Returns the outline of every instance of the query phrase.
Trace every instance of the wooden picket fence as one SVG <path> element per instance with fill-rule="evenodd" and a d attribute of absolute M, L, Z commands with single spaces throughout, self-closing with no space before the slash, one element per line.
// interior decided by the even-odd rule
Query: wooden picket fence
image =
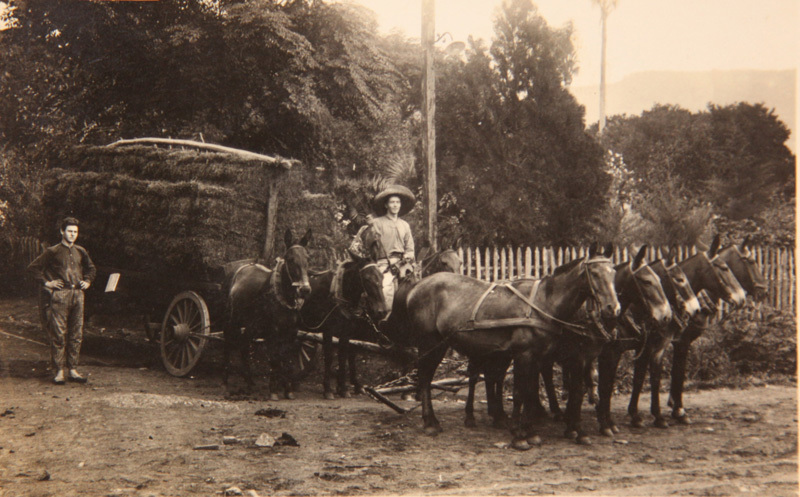
<path fill-rule="evenodd" d="M 464 264 L 462 270 L 463 274 L 486 281 L 495 281 L 508 280 L 526 277 L 540 278 L 551 273 L 553 269 L 578 257 L 585 257 L 588 247 L 507 247 L 473 248 L 458 248 L 458 252 Z M 766 302 L 776 309 L 788 310 L 796 314 L 796 278 L 794 249 L 786 247 L 753 247 L 757 262 L 769 286 Z M 630 259 L 634 254 L 629 254 L 627 248 L 616 248 L 612 258 L 615 264 Z M 647 260 L 653 260 L 667 255 L 668 247 L 649 247 Z M 684 246 L 678 249 L 677 261 L 679 261 L 697 253 L 697 248 Z M 720 306 L 720 314 L 726 311 L 726 306 Z"/>

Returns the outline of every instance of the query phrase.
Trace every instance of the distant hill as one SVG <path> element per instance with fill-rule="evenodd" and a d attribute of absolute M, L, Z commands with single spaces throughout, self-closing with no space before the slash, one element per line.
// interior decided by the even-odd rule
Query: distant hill
<path fill-rule="evenodd" d="M 619 114 L 638 115 L 658 104 L 678 105 L 686 110 L 695 111 L 706 109 L 708 103 L 726 105 L 739 102 L 762 103 L 769 108 L 774 108 L 776 113 L 793 133 L 786 145 L 796 154 L 797 138 L 796 107 L 797 103 L 797 70 L 792 69 L 775 71 L 757 70 L 716 70 L 699 72 L 655 71 L 635 73 L 607 86 L 606 112 L 607 116 Z M 599 86 L 584 86 L 571 88 L 571 92 L 586 109 L 586 125 L 597 122 L 599 114 Z"/>

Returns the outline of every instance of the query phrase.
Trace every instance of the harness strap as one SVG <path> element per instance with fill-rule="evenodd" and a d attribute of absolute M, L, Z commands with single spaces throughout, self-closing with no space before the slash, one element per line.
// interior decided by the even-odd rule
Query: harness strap
<path fill-rule="evenodd" d="M 528 298 L 518 290 L 509 284 L 504 284 L 503 286 L 508 289 L 529 306 L 532 310 L 536 310 L 539 314 L 552 321 L 572 329 L 586 330 L 584 326 L 562 320 L 553 316 L 534 304 L 533 300 Z"/>
<path fill-rule="evenodd" d="M 474 306 L 471 315 L 469 322 L 475 322 L 478 311 L 481 306 L 487 297 L 487 296 L 499 285 L 495 283 L 491 283 L 487 290 L 483 293 Z"/>

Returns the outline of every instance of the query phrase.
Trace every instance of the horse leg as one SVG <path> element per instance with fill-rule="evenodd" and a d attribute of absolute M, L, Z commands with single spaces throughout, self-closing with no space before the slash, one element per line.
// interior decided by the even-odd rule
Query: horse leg
<path fill-rule="evenodd" d="M 541 367 L 541 376 L 544 383 L 549 405 L 550 411 L 553 415 L 553 420 L 558 421 L 563 420 L 563 413 L 559 405 L 558 397 L 555 388 L 553 378 L 553 374 L 555 363 L 552 361 L 548 361 Z M 538 379 L 535 385 L 537 392 L 534 396 L 534 401 L 537 405 L 537 410 L 541 411 L 539 415 L 543 418 L 547 418 L 547 413 L 542 405 L 538 395 L 538 386 L 539 384 Z M 568 374 L 566 369 L 562 367 L 562 376 L 566 381 Z"/>
<path fill-rule="evenodd" d="M 323 379 L 323 395 L 326 400 L 333 400 L 334 398 L 333 389 L 331 384 L 332 376 L 332 371 L 333 355 L 334 349 L 332 340 L 333 336 L 332 332 L 328 330 L 323 332 L 323 352 L 324 356 Z"/>
<path fill-rule="evenodd" d="M 431 384 L 435 371 L 446 353 L 448 348 L 445 343 L 438 343 L 427 349 L 420 346 L 420 357 L 418 363 L 418 371 L 419 393 L 421 404 L 424 429 L 425 433 L 430 436 L 437 436 L 442 430 L 441 425 L 437 419 L 433 410 L 431 394 Z"/>
<path fill-rule="evenodd" d="M 583 373 L 586 367 L 585 361 L 579 357 L 565 363 L 564 368 L 565 371 L 569 370 L 569 374 L 568 391 L 569 393 L 566 410 L 566 415 L 567 427 L 564 434 L 568 438 L 574 438 L 577 443 L 583 445 L 590 445 L 591 441 L 587 435 L 583 432 L 581 425 L 581 411 L 584 395 L 585 381 Z"/>
<path fill-rule="evenodd" d="M 357 354 L 356 347 L 349 346 L 348 354 L 348 358 L 350 378 L 350 382 L 353 388 L 353 394 L 360 395 L 364 394 L 364 389 L 358 377 L 357 370 Z"/>
<path fill-rule="evenodd" d="M 524 353 L 514 358 L 513 407 L 510 429 L 511 427 L 512 440 L 511 447 L 517 450 L 528 450 L 532 448 L 532 444 L 539 444 L 542 440 L 536 435 L 527 433 L 528 419 L 532 420 L 533 403 L 532 394 L 532 380 L 536 379 L 538 382 L 539 369 L 534 363 L 534 359 L 530 353 Z"/>
<path fill-rule="evenodd" d="M 613 344 L 604 348 L 598 359 L 598 369 L 599 373 L 598 384 L 599 401 L 597 407 L 597 416 L 601 435 L 612 437 L 619 431 L 611 418 L 610 409 L 611 400 L 617 367 L 621 355 Z"/>
<path fill-rule="evenodd" d="M 671 378 L 670 400 L 673 410 L 671 416 L 681 424 L 688 425 L 692 423 L 684 409 L 682 397 L 685 379 L 689 347 L 693 341 L 699 336 L 702 330 L 694 324 L 690 324 L 684 331 L 679 340 L 673 344 L 673 360 Z"/>
<path fill-rule="evenodd" d="M 350 398 L 351 396 L 347 388 L 347 365 L 349 350 L 349 333 L 343 330 L 339 338 L 339 345 L 337 357 L 338 361 L 337 382 L 337 387 L 336 392 L 339 397 L 344 398 Z"/>
<path fill-rule="evenodd" d="M 631 416 L 631 426 L 641 429 L 644 425 L 643 420 L 638 410 L 638 405 L 641 392 L 649 363 L 650 358 L 648 354 L 649 350 L 644 350 L 634 362 L 634 375 L 631 395 L 627 413 Z"/>
<path fill-rule="evenodd" d="M 661 428 L 668 428 L 669 424 L 662 414 L 660 407 L 660 393 L 662 370 L 663 355 L 664 349 L 654 354 L 650 362 L 651 401 L 651 413 L 654 417 L 654 426 Z"/>
<path fill-rule="evenodd" d="M 488 361 L 484 368 L 485 384 L 486 389 L 488 413 L 493 420 L 493 427 L 504 429 L 508 427 L 508 418 L 503 407 L 503 386 L 506 372 L 511 361 L 504 358 L 500 358 L 495 361 Z"/>
<path fill-rule="evenodd" d="M 474 360 L 469 360 L 468 365 L 467 374 L 469 379 L 468 388 L 468 394 L 465 406 L 465 418 L 464 423 L 466 427 L 471 428 L 477 427 L 474 415 L 474 401 L 475 387 L 480 374 L 480 369 Z M 487 400 L 488 398 L 488 381 L 485 377 L 485 385 L 487 392 Z"/>
<path fill-rule="evenodd" d="M 588 400 L 591 405 L 596 405 L 598 401 L 598 395 L 596 385 L 594 380 L 597 375 L 597 370 L 595 366 L 595 362 L 591 360 L 584 369 L 584 378 L 586 391 L 588 392 Z"/>
<path fill-rule="evenodd" d="M 295 358 L 298 358 L 298 348 L 299 344 L 293 340 L 286 343 L 286 353 L 282 354 L 279 359 L 280 363 L 280 370 L 283 383 L 284 397 L 289 400 L 294 400 L 295 396 L 294 392 L 295 386 L 295 379 L 297 376 L 297 371 L 295 367 L 296 363 Z"/>

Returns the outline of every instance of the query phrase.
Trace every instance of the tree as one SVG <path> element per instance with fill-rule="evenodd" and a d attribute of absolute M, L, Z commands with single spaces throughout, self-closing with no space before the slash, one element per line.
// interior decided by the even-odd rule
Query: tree
<path fill-rule="evenodd" d="M 311 0 L 229 0 L 225 1 L 181 0 L 170 2 L 89 2 L 22 0 L 15 11 L 18 26 L 0 32 L 0 48 L 5 52 L 0 69 L 0 145 L 16 149 L 31 169 L 44 167 L 60 149 L 79 143 L 105 144 L 122 137 L 165 136 L 201 139 L 270 154 L 278 154 L 298 159 L 305 165 L 305 188 L 327 188 L 333 178 L 372 172 L 411 155 L 410 130 L 401 113 L 397 96 L 406 92 L 405 82 L 382 50 L 373 15 L 365 9 L 351 4 L 333 4 Z"/>
<path fill-rule="evenodd" d="M 638 116 L 616 116 L 611 118 L 600 140 L 605 147 L 621 155 L 636 181 L 638 195 L 634 207 L 643 217 L 663 228 L 660 233 L 642 231 L 641 237 L 655 237 L 673 243 L 693 243 L 713 216 L 722 216 L 731 220 L 759 219 L 766 210 L 781 211 L 776 205 L 793 199 L 794 170 L 795 158 L 784 144 L 789 135 L 788 130 L 772 111 L 759 104 L 740 103 L 727 106 L 709 105 L 707 110 L 693 113 L 675 106 L 657 105 Z"/>
<path fill-rule="evenodd" d="M 556 29 L 550 28 L 529 0 L 504 2 L 495 21 L 495 38 L 489 47 L 481 40 L 470 39 L 464 58 L 442 57 L 437 82 L 437 160 L 441 177 L 440 198 L 446 199 L 446 208 L 441 215 L 459 217 L 464 238 L 473 243 L 578 243 L 589 234 L 592 215 L 598 210 L 610 178 L 603 170 L 603 151 L 584 129 L 584 112 L 566 88 L 575 69 L 575 58 L 571 40 L 572 26 Z"/>

